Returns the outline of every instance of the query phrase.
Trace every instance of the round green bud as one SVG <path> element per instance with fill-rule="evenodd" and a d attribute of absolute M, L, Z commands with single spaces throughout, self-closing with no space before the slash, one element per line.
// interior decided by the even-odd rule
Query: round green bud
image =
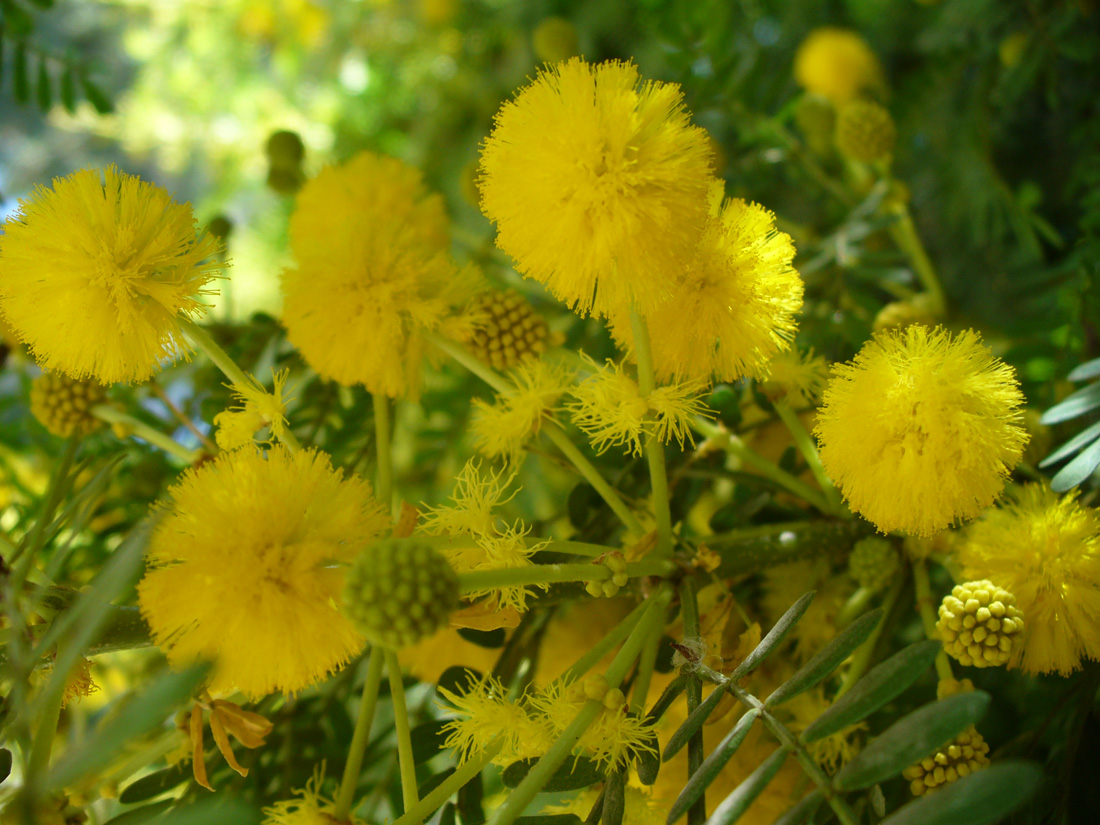
<path fill-rule="evenodd" d="M 267 186 L 280 195 L 293 195 L 300 189 L 304 181 L 302 173 L 297 167 L 288 168 L 272 165 L 269 169 L 267 180 Z"/>
<path fill-rule="evenodd" d="M 232 231 L 233 227 L 232 221 L 225 215 L 219 214 L 210 221 L 207 226 L 207 231 L 212 235 L 219 238 L 224 241 L 228 238 Z"/>
<path fill-rule="evenodd" d="M 855 100 L 845 105 L 838 114 L 836 128 L 836 144 L 839 151 L 852 159 L 868 163 L 883 161 L 889 158 L 896 144 L 897 132 L 892 118 L 887 110 L 878 104 L 867 100 Z"/>
<path fill-rule="evenodd" d="M 428 543 L 413 539 L 386 539 L 373 542 L 362 551 L 349 570 L 346 578 L 343 597 L 346 614 L 360 632 L 371 644 L 396 650 L 416 644 L 444 627 L 459 600 L 459 585 L 457 575 L 446 559 Z"/>
<path fill-rule="evenodd" d="M 270 165 L 286 168 L 295 168 L 301 165 L 304 158 L 305 150 L 304 145 L 300 137 L 295 131 L 281 130 L 272 133 L 268 138 L 265 149 Z"/>
<path fill-rule="evenodd" d="M 891 584 L 900 567 L 900 560 L 897 552 L 889 540 L 880 537 L 872 536 L 863 539 L 856 543 L 849 557 L 849 574 L 861 587 L 876 591 L 882 590 Z"/>

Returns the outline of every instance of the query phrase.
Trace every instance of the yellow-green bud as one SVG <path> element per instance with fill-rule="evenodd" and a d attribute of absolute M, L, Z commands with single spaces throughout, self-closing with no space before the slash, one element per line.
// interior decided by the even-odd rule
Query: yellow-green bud
<path fill-rule="evenodd" d="M 371 543 L 360 554 L 348 571 L 343 595 L 346 614 L 363 636 L 372 644 L 395 650 L 410 646 L 432 635 L 445 626 L 459 599 L 459 580 L 450 564 L 429 543 L 414 539 L 385 539 Z"/>
<path fill-rule="evenodd" d="M 299 190 L 304 182 L 304 176 L 299 167 L 284 167 L 272 165 L 269 169 L 267 180 L 268 187 L 280 195 L 293 195 Z"/>
<path fill-rule="evenodd" d="M 986 580 L 958 584 L 942 602 L 936 627 L 943 642 L 945 651 L 965 666 L 990 667 L 1003 665 L 1011 658 L 1014 644 L 1021 638 L 1024 627 L 1024 618 L 1021 611 L 1016 607 L 1014 595 Z"/>
<path fill-rule="evenodd" d="M 219 238 L 224 242 L 228 238 L 232 231 L 233 227 L 232 221 L 225 215 L 219 214 L 210 221 L 207 226 L 207 231 L 212 235 Z"/>
<path fill-rule="evenodd" d="M 94 381 L 80 381 L 58 373 L 45 373 L 33 380 L 30 395 L 30 409 L 35 418 L 53 434 L 62 437 L 68 437 L 74 434 L 86 434 L 102 426 L 102 422 L 91 414 L 90 409 L 106 401 L 106 388 Z"/>
<path fill-rule="evenodd" d="M 988 756 L 989 746 L 974 726 L 970 726 L 945 747 L 903 771 L 903 777 L 909 781 L 911 792 L 917 797 L 988 766 L 989 762 Z"/>
<path fill-rule="evenodd" d="M 304 158 L 305 150 L 304 145 L 300 137 L 295 131 L 281 130 L 272 133 L 266 142 L 265 151 L 270 164 L 274 167 L 287 168 L 296 168 L 300 166 Z"/>
<path fill-rule="evenodd" d="M 486 323 L 474 333 L 469 346 L 479 358 L 499 371 L 518 365 L 524 358 L 536 356 L 546 350 L 550 331 L 545 321 L 520 294 L 513 290 L 498 291 L 492 290 L 479 297 L 474 309 L 485 316 Z"/>
<path fill-rule="evenodd" d="M 542 20 L 536 27 L 532 36 L 532 46 L 536 56 L 541 61 L 553 64 L 578 54 L 578 40 L 576 28 L 570 21 L 559 17 L 549 17 Z"/>
<path fill-rule="evenodd" d="M 884 538 L 873 536 L 862 539 L 856 543 L 849 557 L 849 574 L 861 587 L 876 591 L 883 590 L 891 584 L 898 571 L 900 564 L 899 555 L 890 541 Z"/>
<path fill-rule="evenodd" d="M 897 137 L 896 128 L 888 111 L 883 107 L 873 102 L 865 100 L 855 100 L 846 104 L 838 113 L 836 128 L 836 144 L 839 151 L 850 158 L 867 163 L 872 163 L 888 159 L 893 151 Z"/>
<path fill-rule="evenodd" d="M 873 331 L 878 332 L 891 328 L 903 329 L 913 324 L 923 324 L 931 327 L 937 324 L 931 297 L 924 293 L 920 293 L 905 301 L 892 302 L 884 306 L 875 317 L 873 324 Z"/>

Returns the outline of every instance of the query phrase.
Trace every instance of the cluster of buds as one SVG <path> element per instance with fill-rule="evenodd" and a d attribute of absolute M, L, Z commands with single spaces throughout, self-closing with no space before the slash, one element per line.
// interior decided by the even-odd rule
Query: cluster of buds
<path fill-rule="evenodd" d="M 1014 645 L 1022 636 L 1024 617 L 1015 604 L 1015 596 L 987 580 L 958 584 L 939 606 L 939 618 L 936 628 L 944 644 L 944 650 L 965 666 L 992 667 L 1003 665 L 1011 658 Z"/>
<path fill-rule="evenodd" d="M 856 543 L 849 557 L 849 574 L 860 587 L 875 591 L 883 590 L 891 584 L 898 572 L 900 565 L 899 555 L 889 540 L 880 537 L 872 536 L 863 539 Z"/>
<path fill-rule="evenodd" d="M 592 597 L 614 597 L 622 587 L 626 585 L 629 579 L 627 572 L 627 564 L 622 553 L 618 552 L 612 552 L 602 557 L 595 562 L 607 568 L 612 574 L 610 578 L 602 581 L 589 581 L 586 586 L 586 590 Z"/>
<path fill-rule="evenodd" d="M 102 422 L 91 413 L 92 408 L 106 402 L 106 388 L 94 381 L 80 381 L 58 373 L 44 373 L 32 382 L 30 397 L 31 411 L 35 418 L 53 434 L 62 437 L 68 437 L 75 434 L 86 434 L 101 426 Z"/>
<path fill-rule="evenodd" d="M 469 343 L 471 349 L 478 358 L 498 370 L 506 370 L 518 365 L 524 358 L 535 357 L 546 350 L 549 338 L 549 329 L 546 322 L 521 295 L 514 290 L 490 290 L 479 297 L 473 309 L 486 319 L 473 334 Z"/>

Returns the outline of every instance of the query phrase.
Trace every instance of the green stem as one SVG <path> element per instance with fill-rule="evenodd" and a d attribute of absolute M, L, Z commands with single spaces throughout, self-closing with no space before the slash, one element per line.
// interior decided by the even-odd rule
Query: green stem
<path fill-rule="evenodd" d="M 377 497 L 388 513 L 392 511 L 393 483 L 391 419 L 388 399 L 384 396 L 374 393 L 372 398 L 375 426 L 375 436 L 377 451 Z"/>
<path fill-rule="evenodd" d="M 796 413 L 782 399 L 773 403 L 775 410 L 789 431 L 796 446 L 804 458 L 830 506 L 832 515 L 851 518 L 851 514 L 843 505 L 838 492 L 825 471 L 815 444 Z"/>
<path fill-rule="evenodd" d="M 909 259 L 914 270 L 933 303 L 933 313 L 938 316 L 944 312 L 946 307 L 945 296 L 934 266 L 921 241 L 911 217 L 908 207 L 902 206 L 894 210 L 899 218 L 888 227 L 893 240 Z"/>
<path fill-rule="evenodd" d="M 394 651 L 385 649 L 384 654 L 391 692 L 401 780 L 404 810 L 408 811 L 414 807 L 418 800 L 415 766 L 411 740 L 411 732 L 400 664 Z"/>
<path fill-rule="evenodd" d="M 671 555 L 673 550 L 671 528 L 670 497 L 663 446 L 653 430 L 646 432 L 645 451 L 650 475 L 657 529 L 657 543 L 652 552 L 657 557 Z M 642 396 L 647 399 L 656 389 L 655 373 L 647 324 L 643 316 L 632 306 L 631 319 L 635 356 L 637 364 L 639 389 Z"/>
<path fill-rule="evenodd" d="M 393 822 L 393 825 L 420 825 L 453 794 L 457 792 L 482 771 L 502 749 L 504 743 L 500 741 L 495 744 L 491 744 L 457 768 L 455 772 Z"/>
<path fill-rule="evenodd" d="M 49 766 L 52 749 L 63 704 L 66 680 L 51 678 L 50 685 L 54 688 L 47 696 L 43 697 L 43 709 L 34 739 L 28 764 L 28 773 L 27 784 L 33 787 L 41 787 L 40 782 L 44 779 Z M 57 650 L 60 654 L 60 643 Z"/>
<path fill-rule="evenodd" d="M 513 387 L 506 378 L 484 363 L 462 346 L 448 339 L 433 332 L 422 332 L 423 338 L 448 355 L 476 376 L 480 378 L 497 392 L 505 392 Z"/>
<path fill-rule="evenodd" d="M 634 682 L 630 709 L 633 714 L 644 716 L 648 703 L 648 694 L 654 671 L 661 633 L 654 633 L 647 638 L 640 654 L 637 672 Z"/>
<path fill-rule="evenodd" d="M 605 565 L 588 563 L 584 564 L 558 564 L 538 565 L 467 572 L 458 574 L 460 591 L 464 593 L 479 592 L 500 587 L 535 585 L 566 582 L 608 581 L 614 573 Z M 630 577 L 657 576 L 669 575 L 677 568 L 671 561 L 651 559 L 626 564 L 626 572 Z"/>
<path fill-rule="evenodd" d="M 851 689 L 858 680 L 862 677 L 869 667 L 880 638 L 906 585 L 906 575 L 897 575 L 882 606 L 884 618 L 876 626 L 869 637 L 855 652 L 852 657 L 851 663 L 834 698 L 834 702 Z"/>
<path fill-rule="evenodd" d="M 715 446 L 724 450 L 755 469 L 762 475 L 797 496 L 805 500 L 821 512 L 830 515 L 832 511 L 829 503 L 822 493 L 814 489 L 772 462 L 759 455 L 748 447 L 737 437 L 721 426 L 701 418 L 695 418 L 691 425 L 697 432 L 713 442 Z"/>
<path fill-rule="evenodd" d="M 95 417 L 108 423 L 121 425 L 132 435 L 142 439 L 161 449 L 185 463 L 192 464 L 203 455 L 203 450 L 188 450 L 169 436 L 155 429 L 129 414 L 108 405 L 98 405 L 89 410 Z"/>
<path fill-rule="evenodd" d="M 930 639 L 935 640 L 939 638 L 935 627 L 937 620 L 935 608 L 936 602 L 932 596 L 929 576 L 926 563 L 922 558 L 912 559 L 912 569 L 914 580 L 916 606 L 920 615 L 926 636 Z M 954 679 L 953 670 L 946 652 L 941 648 L 935 662 L 938 678 L 942 680 Z"/>
<path fill-rule="evenodd" d="M 19 563 L 15 567 L 10 582 L 10 593 L 15 594 L 20 592 L 28 574 L 45 541 L 45 533 L 63 497 L 67 479 L 72 469 L 76 453 L 81 441 L 81 435 L 74 434 L 67 440 L 60 458 L 53 470 L 46 496 L 31 531 L 20 545 Z M 8 558 L 9 565 L 13 564 L 14 558 Z"/>
<path fill-rule="evenodd" d="M 348 819 L 359 777 L 379 692 L 384 659 L 381 649 L 375 646 L 370 651 L 367 673 L 359 706 L 358 714 L 341 783 L 336 797 L 334 817 L 339 823 Z"/>
<path fill-rule="evenodd" d="M 701 638 L 699 614 L 694 580 L 686 576 L 680 587 L 681 605 L 685 641 L 690 644 L 694 640 Z M 704 760 L 703 730 L 699 729 L 691 737 L 688 743 L 688 776 L 689 780 L 701 767 Z M 686 692 L 687 696 L 687 706 L 689 715 L 698 708 L 702 700 L 702 686 L 700 677 L 692 672 L 688 677 Z M 688 825 L 701 825 L 706 819 L 705 792 L 688 811 Z"/>

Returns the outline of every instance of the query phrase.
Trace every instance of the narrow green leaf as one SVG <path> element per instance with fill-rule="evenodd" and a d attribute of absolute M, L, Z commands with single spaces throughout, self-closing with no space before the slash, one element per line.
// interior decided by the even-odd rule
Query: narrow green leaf
<path fill-rule="evenodd" d="M 82 744 L 68 751 L 53 767 L 48 777 L 48 787 L 56 789 L 71 785 L 76 779 L 100 767 L 113 757 L 125 744 L 153 728 L 162 724 L 165 718 L 187 701 L 206 676 L 209 667 L 200 664 L 179 673 L 166 673 L 159 680 L 132 697 L 121 710 L 99 725 Z"/>
<path fill-rule="evenodd" d="M 52 82 L 46 65 L 46 61 L 44 57 L 40 56 L 39 60 L 36 87 L 36 101 L 39 108 L 43 113 L 48 112 L 52 105 Z"/>
<path fill-rule="evenodd" d="M 688 811 L 703 795 L 706 790 L 737 751 L 750 731 L 759 714 L 754 710 L 750 710 L 743 715 L 733 728 L 691 776 L 672 806 L 668 816 L 668 822 L 673 822 Z"/>
<path fill-rule="evenodd" d="M 1034 794 L 1043 778 L 1042 770 L 1031 762 L 1007 761 L 992 766 L 951 783 L 937 791 L 909 802 L 882 821 L 881 825 L 938 825 L 942 823 L 965 823 L 969 825 L 991 825 L 1014 811 Z"/>
<path fill-rule="evenodd" d="M 486 820 L 483 804 L 484 800 L 484 786 L 480 773 L 459 790 L 457 797 L 457 811 L 463 825 L 482 825 Z"/>
<path fill-rule="evenodd" d="M 137 809 L 125 812 L 107 821 L 104 825 L 143 825 L 156 819 L 175 804 L 176 800 L 171 799 L 143 806 Z"/>
<path fill-rule="evenodd" d="M 1083 451 L 1054 476 L 1051 482 L 1051 490 L 1057 493 L 1065 492 L 1079 485 L 1089 477 L 1100 463 L 1100 439 L 1097 439 L 1090 447 Z"/>
<path fill-rule="evenodd" d="M 685 689 L 688 681 L 687 675 L 681 674 L 671 681 L 646 715 L 645 720 L 647 724 L 654 724 L 661 719 L 667 710 Z"/>
<path fill-rule="evenodd" d="M 714 812 L 707 820 L 705 825 L 730 825 L 740 818 L 770 782 L 783 765 L 789 753 L 786 749 L 781 747 L 775 751 L 716 808 Z M 672 822 L 671 817 L 668 822 Z"/>
<path fill-rule="evenodd" d="M 66 67 L 61 76 L 60 85 L 60 95 L 63 106 L 70 114 L 75 113 L 76 107 L 76 96 L 74 72 L 70 67 Z"/>
<path fill-rule="evenodd" d="M 459 695 L 464 693 L 470 683 L 477 682 L 482 678 L 482 674 L 474 669 L 459 665 L 455 665 L 447 668 L 440 676 L 437 682 L 437 687 Z"/>
<path fill-rule="evenodd" d="M 1075 392 L 1045 412 L 1040 419 L 1040 424 L 1049 425 L 1072 419 L 1090 411 L 1100 406 L 1100 382 L 1089 385 Z"/>
<path fill-rule="evenodd" d="M 462 628 L 457 631 L 459 636 L 465 640 L 480 647 L 491 649 L 498 649 L 504 646 L 506 634 L 504 628 L 499 628 L 489 631 L 484 631 L 468 628 Z"/>
<path fill-rule="evenodd" d="M 13 54 L 12 73 L 12 93 L 17 102 L 26 103 L 29 99 L 30 94 L 27 62 L 28 62 L 26 46 L 23 42 L 18 42 Z"/>
<path fill-rule="evenodd" d="M 113 110 L 113 105 L 110 100 L 96 84 L 87 77 L 82 75 L 80 79 L 84 95 L 93 106 L 99 114 L 110 114 Z"/>
<path fill-rule="evenodd" d="M 894 777 L 907 767 L 932 754 L 981 718 L 988 706 L 991 697 L 985 692 L 975 691 L 950 696 L 942 700 L 930 703 L 905 716 L 868 744 L 866 748 L 843 767 L 834 778 L 833 783 L 836 788 L 843 791 L 858 790 Z"/>
<path fill-rule="evenodd" d="M 752 672 L 755 668 L 759 666 L 782 641 L 807 610 L 815 595 L 815 591 L 811 591 L 805 594 L 786 611 L 757 646 L 734 671 L 731 678 L 735 682 Z"/>
<path fill-rule="evenodd" d="M 773 707 L 791 699 L 814 686 L 831 674 L 846 658 L 868 638 L 881 619 L 883 611 L 879 608 L 866 613 L 847 627 L 790 678 L 772 693 L 765 702 L 765 706 Z"/>
<path fill-rule="evenodd" d="M 119 802 L 123 804 L 132 804 L 145 801 L 175 788 L 180 784 L 191 777 L 191 771 L 181 769 L 179 765 L 148 774 L 128 785 L 119 796 Z"/>
<path fill-rule="evenodd" d="M 518 817 L 513 821 L 518 825 L 580 825 L 581 821 L 577 815 L 573 814 L 551 814 L 549 815 L 538 815 Z"/>
<path fill-rule="evenodd" d="M 13 760 L 11 751 L 6 748 L 0 748 L 0 783 L 2 783 L 7 779 L 11 772 Z"/>
<path fill-rule="evenodd" d="M 699 705 L 687 718 L 683 724 L 670 736 L 663 755 L 663 761 L 668 761 L 685 746 L 693 735 L 700 729 L 717 706 L 725 692 L 725 687 L 717 686 Z"/>
<path fill-rule="evenodd" d="M 1041 461 L 1038 466 L 1044 468 L 1056 463 L 1077 452 L 1083 447 L 1100 437 L 1100 422 L 1097 422 L 1070 439 Z"/>
<path fill-rule="evenodd" d="M 260 825 L 260 814 L 256 809 L 239 800 L 219 796 L 218 798 L 202 800 L 196 803 L 177 807 L 168 813 L 164 818 L 157 821 L 157 825 Z"/>
<path fill-rule="evenodd" d="M 820 806 L 824 800 L 824 793 L 819 787 L 806 796 L 791 808 L 774 821 L 773 825 L 802 825 Z"/>
<path fill-rule="evenodd" d="M 625 809 L 625 798 L 626 774 L 624 770 L 616 770 L 609 775 L 605 784 L 602 814 L 602 825 L 622 825 Z"/>
<path fill-rule="evenodd" d="M 550 778 L 542 792 L 570 791 L 586 788 L 603 780 L 606 772 L 594 761 L 584 756 L 574 760 L 567 760 Z M 505 768 L 502 775 L 503 784 L 507 787 L 514 788 L 520 784 L 537 762 L 537 759 L 516 761 Z"/>
<path fill-rule="evenodd" d="M 444 729 L 450 720 L 433 719 L 425 722 L 412 729 L 410 733 L 414 764 L 419 765 L 426 762 L 443 750 L 443 744 L 450 732 Z"/>
<path fill-rule="evenodd" d="M 33 17 L 15 3 L 4 3 L 4 23 L 12 39 L 19 39 L 25 37 L 31 33 L 34 27 Z"/>
<path fill-rule="evenodd" d="M 1086 362 L 1078 366 L 1068 374 L 1067 380 L 1074 382 L 1089 380 L 1093 378 L 1100 377 L 1100 357 Z"/>
<path fill-rule="evenodd" d="M 862 720 L 907 689 L 933 662 L 941 646 L 938 641 L 926 640 L 909 646 L 874 668 L 857 681 L 855 685 L 803 731 L 800 738 L 804 744 L 818 741 Z"/>
<path fill-rule="evenodd" d="M 635 765 L 636 771 L 643 784 L 650 786 L 654 784 L 658 776 L 661 762 L 660 749 L 656 729 L 650 729 L 651 736 L 649 741 L 652 746 L 652 750 L 643 750 L 638 753 Z"/>
<path fill-rule="evenodd" d="M 452 802 L 447 802 L 443 808 L 438 821 L 438 825 L 455 825 L 456 821 L 456 805 Z"/>

